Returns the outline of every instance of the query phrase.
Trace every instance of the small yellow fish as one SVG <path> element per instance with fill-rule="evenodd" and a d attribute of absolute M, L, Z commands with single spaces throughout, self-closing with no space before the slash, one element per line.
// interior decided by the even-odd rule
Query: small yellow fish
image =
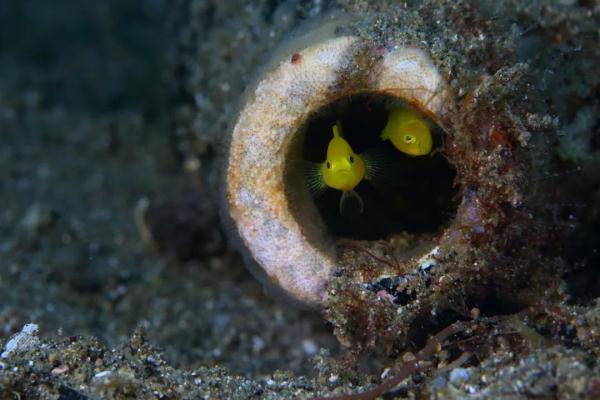
<path fill-rule="evenodd" d="M 429 126 L 424 119 L 420 117 L 417 113 L 408 109 L 398 108 L 390 111 L 387 124 L 380 136 L 382 140 L 391 140 L 392 144 L 400 151 L 411 156 L 417 156 L 426 155 L 431 152 L 432 144 L 432 138 Z"/>
<path fill-rule="evenodd" d="M 333 137 L 330 141 L 327 148 L 327 158 L 322 164 L 309 164 L 310 169 L 307 172 L 306 176 L 309 187 L 314 194 L 318 194 L 327 187 L 342 191 L 342 195 L 340 199 L 340 213 L 345 216 L 348 214 L 348 207 L 349 200 L 354 199 L 361 213 L 363 212 L 364 204 L 361 198 L 353 189 L 367 176 L 367 164 L 362 156 L 354 152 L 349 144 L 342 136 L 342 129 L 341 122 L 337 121 L 335 125 L 332 127 Z"/>
<path fill-rule="evenodd" d="M 325 184 L 331 188 L 343 191 L 349 191 L 354 189 L 362 180 L 365 176 L 365 163 L 363 159 L 353 151 L 350 145 L 342 136 L 341 124 L 338 120 L 332 128 L 333 132 L 333 137 L 328 145 L 327 152 L 327 159 L 321 166 L 321 171 Z"/>

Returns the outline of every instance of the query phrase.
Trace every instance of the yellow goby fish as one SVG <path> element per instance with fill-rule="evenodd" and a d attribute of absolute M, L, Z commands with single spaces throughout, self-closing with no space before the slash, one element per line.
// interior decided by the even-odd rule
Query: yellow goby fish
<path fill-rule="evenodd" d="M 314 194 L 319 195 L 326 187 L 342 191 L 342 195 L 340 199 L 340 213 L 345 217 L 348 213 L 348 206 L 351 200 L 355 201 L 359 208 L 359 212 L 363 213 L 364 205 L 363 200 L 354 190 L 357 185 L 368 175 L 367 164 L 362 156 L 355 153 L 350 145 L 342 136 L 342 129 L 341 122 L 337 121 L 335 125 L 332 127 L 333 137 L 328 144 L 326 159 L 323 163 L 317 164 L 308 163 L 309 168 L 306 175 L 309 187 Z"/>
<path fill-rule="evenodd" d="M 365 176 L 365 163 L 363 159 L 353 151 L 350 145 L 342 136 L 341 124 L 338 120 L 336 124 L 332 127 L 333 133 L 333 137 L 328 145 L 327 152 L 327 159 L 321 166 L 321 171 L 325 184 L 331 188 L 343 191 L 349 191 L 354 189 Z"/>
<path fill-rule="evenodd" d="M 432 138 L 429 126 L 426 121 L 415 112 L 411 110 L 402 108 L 390 110 L 387 123 L 380 137 L 383 140 L 391 140 L 392 144 L 400 151 L 411 156 L 420 156 L 430 154 L 432 146 Z"/>

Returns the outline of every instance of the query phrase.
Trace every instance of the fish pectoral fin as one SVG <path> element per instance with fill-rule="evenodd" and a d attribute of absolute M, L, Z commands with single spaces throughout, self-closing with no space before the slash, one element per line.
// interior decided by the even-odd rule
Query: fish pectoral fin
<path fill-rule="evenodd" d="M 343 191 L 340 200 L 339 208 L 340 214 L 344 217 L 350 218 L 359 214 L 362 214 L 364 210 L 364 203 L 361 197 L 353 190 Z"/>
<path fill-rule="evenodd" d="M 327 187 L 323 178 L 321 170 L 321 164 L 307 161 L 303 161 L 303 176 L 310 193 L 313 198 L 317 198 L 323 194 Z"/>
<path fill-rule="evenodd" d="M 365 179 L 374 186 L 381 189 L 394 185 L 394 181 L 398 174 L 399 168 L 396 155 L 396 150 L 391 150 L 383 146 L 377 146 L 364 151 L 361 155 L 365 163 Z"/>

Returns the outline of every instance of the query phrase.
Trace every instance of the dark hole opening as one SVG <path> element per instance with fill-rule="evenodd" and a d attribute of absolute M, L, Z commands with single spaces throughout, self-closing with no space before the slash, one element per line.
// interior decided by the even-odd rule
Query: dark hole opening
<path fill-rule="evenodd" d="M 376 155 L 379 165 L 383 165 L 383 171 L 373 180 L 363 179 L 354 190 L 363 199 L 364 211 L 342 216 L 339 209 L 342 191 L 329 188 L 313 199 L 325 223 L 334 237 L 362 240 L 374 240 L 383 239 L 394 233 L 405 231 L 412 233 L 436 232 L 456 214 L 458 188 L 454 187 L 455 169 L 442 154 L 445 134 L 439 126 L 427 119 L 433 138 L 432 152 L 427 155 L 413 157 L 398 151 L 389 140 L 383 142 L 379 136 L 386 125 L 389 111 L 399 107 L 413 109 L 396 97 L 371 93 L 364 93 L 339 100 L 325 107 L 310 117 L 303 128 L 304 136 L 302 155 L 303 160 L 322 164 L 326 158 L 328 145 L 333 136 L 332 129 L 338 119 L 342 123 L 344 139 L 348 141 L 355 153 Z"/>
<path fill-rule="evenodd" d="M 437 310 L 437 314 L 433 315 L 429 313 L 419 316 L 412 324 L 408 332 L 408 341 L 411 343 L 413 350 L 417 351 L 423 348 L 426 344 L 430 336 L 434 335 L 449 325 L 458 321 L 463 321 L 467 319 L 466 317 L 450 309 L 445 309 L 441 310 Z M 402 349 L 403 345 L 397 348 Z"/>
<path fill-rule="evenodd" d="M 522 304 L 510 301 L 510 299 L 504 299 L 497 295 L 492 294 L 473 302 L 472 307 L 476 307 L 479 308 L 481 315 L 491 317 L 501 315 L 508 315 L 516 313 L 524 309 L 526 306 Z"/>

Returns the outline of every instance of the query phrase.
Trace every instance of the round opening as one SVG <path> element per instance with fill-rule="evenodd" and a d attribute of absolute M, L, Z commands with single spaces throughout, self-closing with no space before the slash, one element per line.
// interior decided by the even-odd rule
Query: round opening
<path fill-rule="evenodd" d="M 346 238 L 360 240 L 373 240 L 384 239 L 394 233 L 406 232 L 411 233 L 437 232 L 454 216 L 458 205 L 457 189 L 454 184 L 456 170 L 443 154 L 445 134 L 434 122 L 420 115 L 430 128 L 433 143 L 429 155 L 411 156 L 400 151 L 388 140 L 382 140 L 380 136 L 388 121 L 390 110 L 401 109 L 415 110 L 396 97 L 374 93 L 363 93 L 338 100 L 316 112 L 308 118 L 298 135 L 294 157 L 302 159 L 300 163 L 291 163 L 290 170 L 304 167 L 304 179 L 289 179 L 287 184 L 313 186 L 317 167 L 326 161 L 328 145 L 333 137 L 333 127 L 338 120 L 341 124 L 343 138 L 348 142 L 354 152 L 365 160 L 367 174 L 353 190 L 359 196 L 351 195 L 344 199 L 344 216 L 340 209 L 340 202 L 344 192 L 322 185 L 323 175 L 315 177 L 321 182 L 321 190 L 313 190 L 312 199 L 331 235 L 335 238 Z M 286 175 L 298 177 L 298 173 Z"/>

